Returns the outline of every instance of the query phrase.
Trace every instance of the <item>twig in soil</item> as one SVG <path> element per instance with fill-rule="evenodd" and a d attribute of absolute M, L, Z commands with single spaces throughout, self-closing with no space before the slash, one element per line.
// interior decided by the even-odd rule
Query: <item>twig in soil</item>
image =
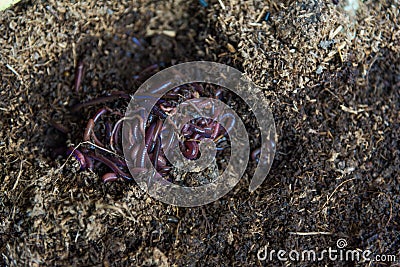
<path fill-rule="evenodd" d="M 266 5 L 261 11 L 259 15 L 256 20 L 256 23 L 260 23 L 262 26 L 261 22 L 264 20 L 267 21 L 269 17 L 270 12 L 267 12 L 268 8 Z"/>
<path fill-rule="evenodd" d="M 347 183 L 353 180 L 355 180 L 358 178 L 352 178 L 347 180 L 346 180 L 339 184 L 329 196 L 327 200 L 324 204 L 321 209 L 325 208 L 326 206 L 329 202 L 332 197 L 340 187 L 346 183 Z"/>
<path fill-rule="evenodd" d="M 22 160 L 20 163 L 20 169 L 18 175 L 16 179 L 16 181 L 12 189 L 10 190 L 12 191 L 16 188 L 19 182 L 19 180 L 22 174 L 22 166 L 25 161 L 26 160 Z"/>
<path fill-rule="evenodd" d="M 260 23 L 251 22 L 250 21 L 249 26 L 262 26 L 262 24 Z"/>
<path fill-rule="evenodd" d="M 390 212 L 388 220 L 385 225 L 385 227 L 387 227 L 392 218 L 392 214 L 393 210 L 391 198 L 384 192 L 378 192 L 378 194 L 382 194 L 386 196 L 385 197 L 388 199 L 390 206 Z"/>
<path fill-rule="evenodd" d="M 226 8 L 223 2 L 221 1 L 223 0 L 218 0 L 220 5 L 223 10 L 227 9 Z"/>
<path fill-rule="evenodd" d="M 317 235 L 330 235 L 333 233 L 329 232 L 289 232 L 289 234 L 294 235 L 304 236 Z"/>
<path fill-rule="evenodd" d="M 362 109 L 355 110 L 349 107 L 343 106 L 345 105 L 340 105 L 341 109 L 346 112 L 356 115 L 360 113 L 365 111 L 365 109 L 361 108 Z"/>
<path fill-rule="evenodd" d="M 19 73 L 11 66 L 8 64 L 6 64 L 6 67 L 12 71 L 20 80 L 21 78 L 21 77 Z"/>
<path fill-rule="evenodd" d="M 327 91 L 332 95 L 339 100 L 340 100 L 338 96 L 333 93 L 333 92 L 326 88 L 321 92 L 326 91 Z"/>

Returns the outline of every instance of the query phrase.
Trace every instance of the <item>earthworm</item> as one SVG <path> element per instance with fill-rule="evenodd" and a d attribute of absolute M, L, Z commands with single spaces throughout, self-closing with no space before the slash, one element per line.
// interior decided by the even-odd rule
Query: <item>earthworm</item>
<path fill-rule="evenodd" d="M 141 146 L 138 152 L 139 153 L 139 157 L 138 157 L 136 162 L 136 166 L 139 166 L 139 168 L 145 168 L 145 160 L 147 152 L 147 146 L 143 147 Z"/>
<path fill-rule="evenodd" d="M 150 153 L 153 151 L 156 140 L 154 140 L 158 137 L 162 127 L 162 122 L 163 121 L 159 120 L 158 121 L 151 124 L 148 129 L 146 133 L 145 142 L 145 144 L 147 148 L 147 152 Z"/>
<path fill-rule="evenodd" d="M 132 98 L 127 92 L 115 91 L 108 95 L 102 96 L 73 106 L 71 111 L 76 112 L 87 106 L 102 105 L 87 122 L 83 137 L 84 141 L 93 141 L 97 146 L 89 146 L 78 151 L 69 150 L 81 165 L 81 170 L 88 169 L 96 169 L 99 164 L 103 164 L 111 169 L 102 176 L 104 182 L 113 181 L 119 178 L 132 179 L 132 175 L 137 175 L 146 172 L 145 165 L 146 154 L 148 154 L 151 162 L 154 167 L 161 176 L 167 176 L 172 169 L 171 163 L 166 158 L 164 152 L 171 148 L 173 143 L 178 141 L 180 151 L 188 160 L 195 160 L 200 155 L 199 142 L 205 139 L 211 139 L 217 144 L 217 151 L 223 151 L 228 146 L 219 144 L 226 139 L 227 133 L 233 129 L 236 123 L 234 114 L 228 113 L 221 114 L 224 110 L 215 107 L 211 101 L 200 97 L 209 97 L 217 99 L 225 99 L 225 93 L 222 89 L 209 86 L 205 87 L 197 83 L 179 86 L 172 89 L 159 99 L 155 99 L 162 90 L 171 85 L 171 82 L 159 84 L 149 95 L 136 95 L 132 97 L 146 101 L 152 101 L 156 102 L 149 114 L 141 107 L 125 115 L 114 105 L 108 105 L 108 103 L 115 100 L 128 101 Z M 170 117 L 178 111 L 178 105 L 188 99 L 192 101 L 181 104 L 188 106 L 200 113 L 204 111 L 212 114 L 213 118 L 196 118 L 185 124 L 179 130 Z M 163 146 L 161 140 L 161 134 L 167 128 L 163 124 L 165 120 L 169 120 L 175 128 L 169 129 Z M 124 161 L 122 156 L 121 137 L 129 144 L 127 157 Z M 159 65 L 152 65 L 135 77 L 140 80 L 145 74 L 156 70 Z M 260 152 L 255 151 L 250 155 L 255 161 Z M 128 130 L 122 132 L 122 121 Z M 127 172 L 128 166 L 132 167 L 132 162 L 135 167 L 129 169 L 130 173 Z M 223 128 L 217 120 L 225 123 Z M 97 148 L 102 148 L 101 153 L 97 153 Z M 110 123 L 110 119 L 115 119 L 115 123 Z"/>
<path fill-rule="evenodd" d="M 132 120 L 137 120 L 138 122 L 133 129 L 133 132 L 135 140 L 140 140 L 144 138 L 145 132 L 144 127 L 144 123 L 143 118 L 137 115 L 133 117 Z"/>
<path fill-rule="evenodd" d="M 100 117 L 101 116 L 107 112 L 112 112 L 112 110 L 110 108 L 106 107 L 99 109 L 96 113 L 93 118 L 93 121 L 96 122 Z"/>
<path fill-rule="evenodd" d="M 101 162 L 107 166 L 115 173 L 122 177 L 122 178 L 130 180 L 131 179 L 130 175 L 126 174 L 125 172 L 118 168 L 118 167 L 114 162 L 107 158 L 101 155 L 98 155 L 90 154 L 91 157 L 96 160 L 100 162 Z"/>
<path fill-rule="evenodd" d="M 61 132 L 65 134 L 69 133 L 70 131 L 66 126 L 60 123 L 54 122 L 56 121 L 51 120 L 50 123 L 54 128 Z"/>
<path fill-rule="evenodd" d="M 94 132 L 93 130 L 91 133 L 91 136 L 94 142 L 97 146 L 104 147 L 104 145 L 97 137 Z"/>
<path fill-rule="evenodd" d="M 227 117 L 228 119 L 229 124 L 227 123 L 229 126 L 226 127 L 226 131 L 229 133 L 230 133 L 234 126 L 236 122 L 236 118 L 235 118 L 234 114 L 230 113 L 227 113 L 223 114 L 220 118 L 221 121 L 225 120 Z"/>
<path fill-rule="evenodd" d="M 190 127 L 190 124 L 187 124 L 183 125 L 183 126 L 181 130 L 181 134 L 185 137 L 190 137 L 192 134 Z"/>
<path fill-rule="evenodd" d="M 157 116 L 164 120 L 165 119 L 166 119 L 168 115 L 159 107 L 158 106 L 154 106 L 152 110 L 153 113 Z"/>
<path fill-rule="evenodd" d="M 195 141 L 186 141 L 184 142 L 183 143 L 183 148 L 184 146 L 182 153 L 186 158 L 191 160 L 195 159 L 198 155 L 199 151 L 199 146 L 197 142 Z"/>
<path fill-rule="evenodd" d="M 86 155 L 85 156 L 86 165 L 85 167 L 86 169 L 93 170 L 94 166 L 94 164 L 93 160 L 90 156 Z"/>
<path fill-rule="evenodd" d="M 112 128 L 113 128 L 111 123 L 107 121 L 104 123 L 105 127 L 105 134 L 106 140 L 110 140 L 111 136 Z"/>
<path fill-rule="evenodd" d="M 154 148 L 153 157 L 153 165 L 156 170 L 157 168 L 159 157 L 161 145 L 161 138 L 162 137 L 158 136 L 156 138 L 156 143 Z"/>
<path fill-rule="evenodd" d="M 135 75 L 132 77 L 136 80 L 142 80 L 144 78 L 145 74 L 147 74 L 155 71 L 159 66 L 159 64 L 153 64 L 146 68 L 141 72 L 137 75 Z"/>
<path fill-rule="evenodd" d="M 204 94 L 205 92 L 204 88 L 199 84 L 198 83 L 194 83 L 190 85 L 195 89 L 195 91 L 201 94 Z"/>
<path fill-rule="evenodd" d="M 128 149 L 129 148 L 130 149 L 135 146 L 136 142 L 135 138 L 134 140 L 134 135 L 133 128 L 131 124 L 132 123 L 126 122 L 127 124 L 128 130 L 123 132 L 124 137 L 123 135 L 124 140 L 127 140 L 127 142 L 129 145 Z"/>
<path fill-rule="evenodd" d="M 118 144 L 118 133 L 121 127 L 121 123 L 125 120 L 125 118 L 121 118 L 121 119 L 117 121 L 111 133 L 110 142 L 110 146 L 113 151 L 115 151 L 114 144 Z"/>
<path fill-rule="evenodd" d="M 136 159 L 140 148 L 140 146 L 138 145 L 134 146 L 131 149 L 130 154 L 130 158 L 131 156 L 130 160 L 132 160 Z"/>
<path fill-rule="evenodd" d="M 75 92 L 79 92 L 79 91 L 81 84 L 83 76 L 84 70 L 84 64 L 82 60 L 81 59 L 78 63 L 78 64 L 75 71 L 75 82 L 74 84 L 75 88 Z"/>
<path fill-rule="evenodd" d="M 201 118 L 198 123 L 200 126 L 204 127 L 208 125 L 208 120 L 204 118 Z"/>
<path fill-rule="evenodd" d="M 161 168 L 167 166 L 167 161 L 164 156 L 160 155 L 159 156 L 157 159 L 157 165 Z M 160 145 L 160 151 L 161 149 L 161 143 Z"/>
<path fill-rule="evenodd" d="M 210 138 L 212 133 L 212 129 L 210 128 L 202 128 L 199 126 L 192 124 L 189 125 L 191 130 L 195 133 L 201 134 L 202 136 L 206 138 Z"/>
<path fill-rule="evenodd" d="M 165 167 L 161 167 L 157 170 L 158 172 L 159 173 L 163 175 L 166 175 L 171 171 L 172 167 L 170 166 L 163 166 Z"/>
<path fill-rule="evenodd" d="M 219 123 L 215 123 L 213 122 L 214 127 L 213 130 L 212 135 L 211 133 L 211 138 L 214 139 L 216 138 L 218 134 L 220 129 L 220 125 Z"/>
<path fill-rule="evenodd" d="M 94 121 L 93 119 L 89 119 L 89 120 L 85 129 L 83 137 L 83 141 L 90 141 L 90 138 L 93 131 L 94 125 Z"/>
<path fill-rule="evenodd" d="M 220 99 L 222 98 L 223 91 L 221 89 L 217 89 L 216 91 L 215 89 L 215 98 Z"/>
<path fill-rule="evenodd" d="M 161 130 L 162 129 L 163 121 L 159 120 L 156 123 L 155 129 L 153 134 L 155 137 L 155 138 L 159 137 Z"/>
<path fill-rule="evenodd" d="M 81 109 L 88 106 L 91 106 L 104 103 L 113 101 L 119 98 L 130 99 L 130 98 L 129 94 L 124 93 L 120 92 L 116 92 L 106 96 L 96 98 L 82 103 L 77 104 L 71 108 L 71 112 L 74 113 L 78 112 Z"/>
<path fill-rule="evenodd" d="M 111 182 L 117 180 L 119 178 L 117 174 L 115 173 L 107 173 L 103 175 L 102 178 L 102 179 L 104 183 L 109 182 Z"/>
<path fill-rule="evenodd" d="M 168 107 L 162 104 L 160 105 L 160 109 L 166 113 L 168 113 L 166 112 L 174 114 L 176 110 L 176 107 L 172 107 L 170 106 Z"/>
<path fill-rule="evenodd" d="M 83 141 L 90 141 L 90 138 L 92 138 L 95 144 L 99 146 L 104 147 L 103 143 L 98 139 L 94 132 L 94 129 L 95 123 L 94 119 L 89 119 L 89 120 L 85 129 L 83 137 Z M 102 114 L 101 112 L 97 114 L 101 114 L 97 116 L 99 116 Z M 96 120 L 97 115 L 94 117 Z"/>
<path fill-rule="evenodd" d="M 151 145 L 153 140 L 155 136 L 154 134 L 156 126 L 156 123 L 153 123 L 147 128 L 145 138 L 145 144 L 146 150 L 149 154 L 151 151 Z"/>
<path fill-rule="evenodd" d="M 251 154 L 251 158 L 256 161 L 258 162 L 259 160 L 259 156 L 261 152 L 261 148 L 256 148 L 258 149 L 253 150 Z"/>
<path fill-rule="evenodd" d="M 166 145 L 163 149 L 168 150 L 171 146 L 175 140 L 176 136 L 174 133 L 174 131 L 170 130 L 170 134 L 167 138 L 168 142 Z"/>
<path fill-rule="evenodd" d="M 109 156 L 108 158 L 112 161 L 117 165 L 119 166 L 126 167 L 127 165 L 125 159 L 121 159 L 120 157 L 116 156 Z"/>
<path fill-rule="evenodd" d="M 85 157 L 83 153 L 77 149 L 76 148 L 70 147 L 67 151 L 67 155 L 71 155 L 72 154 L 79 163 L 80 165 L 80 169 L 82 170 L 86 169 L 86 161 Z"/>

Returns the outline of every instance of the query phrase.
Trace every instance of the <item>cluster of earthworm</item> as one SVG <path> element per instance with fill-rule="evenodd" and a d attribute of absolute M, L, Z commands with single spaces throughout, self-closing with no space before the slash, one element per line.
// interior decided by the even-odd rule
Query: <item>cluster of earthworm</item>
<path fill-rule="evenodd" d="M 226 100 L 231 97 L 229 91 L 217 86 L 209 84 L 193 83 L 175 87 L 156 102 L 147 118 L 140 112 L 127 120 L 124 113 L 114 102 L 127 104 L 131 98 L 131 94 L 121 91 L 115 91 L 105 96 L 101 96 L 86 102 L 80 103 L 74 106 L 71 111 L 76 114 L 81 113 L 87 108 L 102 105 L 89 119 L 83 132 L 80 146 L 68 146 L 67 155 L 73 156 L 79 163 L 81 170 L 106 170 L 101 179 L 105 182 L 121 179 L 132 180 L 132 174 L 145 172 L 145 158 L 147 154 L 153 166 L 162 177 L 172 180 L 169 176 L 173 167 L 166 157 L 164 152 L 171 148 L 173 142 L 178 140 L 180 150 L 184 157 L 190 160 L 196 160 L 200 154 L 199 143 L 205 139 L 212 139 L 216 145 L 217 151 L 216 156 L 221 155 L 229 142 L 228 131 L 235 126 L 235 120 L 233 114 L 224 114 L 226 121 L 225 128 L 217 121 L 210 118 L 195 118 L 183 125 L 178 135 L 168 135 L 167 146 L 162 147 L 161 134 L 165 130 L 164 121 L 177 112 L 177 106 L 184 101 L 192 99 L 199 108 L 209 108 L 210 104 L 207 98 Z M 124 139 L 129 141 L 129 160 L 133 161 L 135 168 L 129 170 L 125 159 L 122 144 Z M 83 64 L 78 64 L 75 79 L 75 91 L 79 90 L 83 72 Z M 140 75 L 134 77 L 139 81 L 143 78 L 143 73 L 147 74 L 155 71 L 158 65 L 152 65 L 144 70 Z M 256 148 L 251 155 L 253 160 L 257 160 L 260 150 Z M 123 122 L 128 120 L 129 130 L 123 133 L 122 128 Z M 145 99 L 153 96 L 136 96 Z"/>
<path fill-rule="evenodd" d="M 83 144 L 79 147 L 69 147 L 67 154 L 72 155 L 78 160 L 81 170 L 94 170 L 97 165 L 104 164 L 109 170 L 102 177 L 104 182 L 116 180 L 120 178 L 127 179 L 132 179 L 123 155 L 122 141 L 123 137 L 122 126 L 125 119 L 124 114 L 105 105 L 105 103 L 118 99 L 124 99 L 129 100 L 131 96 L 123 92 L 114 92 L 109 95 L 100 97 L 74 106 L 72 110 L 76 112 L 86 107 L 100 104 L 104 105 L 87 122 L 83 135 Z M 130 172 L 139 172 L 145 170 L 145 157 L 147 152 L 154 167 L 160 175 L 164 177 L 168 176 L 173 167 L 165 157 L 164 151 L 170 149 L 174 136 L 173 134 L 165 147 L 161 146 L 161 133 L 164 129 L 163 123 L 170 115 L 175 113 L 178 105 L 185 100 L 198 98 L 198 106 L 208 106 L 207 100 L 198 97 L 204 96 L 222 99 L 224 94 L 224 90 L 215 86 L 193 83 L 174 88 L 157 101 L 146 121 L 144 117 L 137 115 L 129 120 L 129 130 L 125 138 L 132 141 L 130 148 L 130 159 L 134 159 L 136 168 Z M 196 118 L 185 124 L 182 128 L 178 136 L 181 153 L 189 160 L 196 160 L 200 155 L 199 143 L 206 138 L 215 141 L 217 148 L 217 153 L 225 149 L 223 145 L 227 143 L 227 131 L 215 120 L 208 118 Z M 235 122 L 234 117 L 227 114 L 228 128 L 232 128 Z M 144 140 L 144 146 L 139 145 L 137 140 Z"/>

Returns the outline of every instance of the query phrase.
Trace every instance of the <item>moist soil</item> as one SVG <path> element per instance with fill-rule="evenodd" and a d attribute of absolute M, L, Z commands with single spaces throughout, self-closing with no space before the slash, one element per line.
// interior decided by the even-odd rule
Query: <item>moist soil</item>
<path fill-rule="evenodd" d="M 260 1 L 210 1 L 49 1 L 23 1 L 0 13 L 0 224 L 0 266 L 333 266 L 398 266 L 400 259 L 400 152 L 400 34 L 398 1 Z M 118 90 L 134 93 L 140 84 L 133 77 L 152 64 L 158 64 L 160 69 L 180 63 L 205 59 L 229 65 L 247 74 L 262 90 L 275 119 L 278 138 L 276 155 L 271 170 L 261 187 L 251 193 L 247 189 L 256 164 L 250 164 L 246 174 L 229 194 L 206 206 L 185 208 L 164 204 L 150 197 L 133 182 L 120 181 L 104 184 L 98 172 L 80 171 L 77 160 L 55 157 L 55 148 L 67 144 L 79 144 L 85 126 L 80 122 L 94 112 L 86 108 L 79 117 L 70 112 L 72 105 Z M 347 250 L 371 251 L 371 255 L 396 255 L 398 260 L 379 262 L 323 259 L 319 261 L 279 260 L 275 253 L 272 259 L 260 260 L 257 255 L 260 249 L 292 251 L 336 249 L 345 240 Z M 75 69 L 82 60 L 84 72 L 79 92 L 74 89 Z M 66 127 L 70 134 L 64 135 L 54 128 L 55 123 Z M 257 135 L 257 131 L 249 126 L 249 135 Z M 245 116 L 251 117 L 251 113 L 242 110 Z"/>

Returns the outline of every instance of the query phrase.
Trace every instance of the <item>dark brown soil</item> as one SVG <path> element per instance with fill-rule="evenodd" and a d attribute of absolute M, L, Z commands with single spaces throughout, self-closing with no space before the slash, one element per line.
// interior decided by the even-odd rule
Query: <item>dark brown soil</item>
<path fill-rule="evenodd" d="M 10 9 L 0 12 L 0 115 L 0 266 L 99 266 L 170 266 L 261 266 L 282 265 L 305 266 L 398 266 L 400 259 L 400 34 L 398 1 L 363 1 L 355 13 L 346 10 L 347 0 L 336 5 L 329 1 L 209 1 L 206 8 L 197 1 L 116 1 L 76 2 L 46 1 L 23 1 Z M 250 178 L 247 173 L 228 195 L 210 205 L 194 208 L 181 208 L 167 205 L 150 198 L 133 183 L 121 182 L 103 184 L 98 174 L 78 171 L 77 162 L 51 158 L 51 148 L 63 142 L 80 142 L 75 138 L 62 136 L 50 125 L 52 120 L 67 126 L 78 136 L 83 130 L 68 110 L 72 105 L 115 90 L 134 92 L 138 86 L 132 77 L 149 65 L 157 63 L 165 67 L 193 60 L 217 61 L 237 68 L 247 73 L 264 91 L 274 115 L 279 138 L 276 156 L 271 170 L 262 186 L 250 195 L 247 189 Z M 270 250 L 322 250 L 336 247 L 337 239 L 347 240 L 347 249 L 370 250 L 373 254 L 397 255 L 396 262 L 333 261 L 326 258 L 319 262 L 301 261 L 259 261 L 256 253 L 267 245 Z M 75 93 L 73 87 L 75 67 L 80 59 L 84 61 L 85 71 L 81 92 Z M 141 45 L 134 44 L 133 37 L 141 41 Z M 268 11 L 271 16 L 263 22 Z"/>

